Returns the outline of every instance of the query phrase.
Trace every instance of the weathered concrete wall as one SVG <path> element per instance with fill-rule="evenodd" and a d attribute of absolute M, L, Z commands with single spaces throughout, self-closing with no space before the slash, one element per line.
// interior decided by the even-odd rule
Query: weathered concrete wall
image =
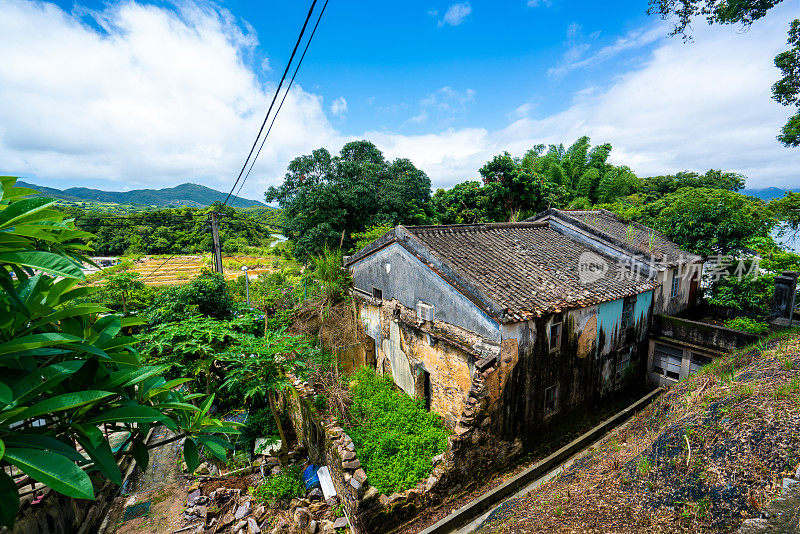
<path fill-rule="evenodd" d="M 503 348 L 497 372 L 487 377 L 490 394 L 488 411 L 491 415 L 491 427 L 497 435 L 509 440 L 521 438 L 526 445 L 535 442 L 537 436 L 546 426 L 570 417 L 628 383 L 643 379 L 647 350 L 646 343 L 652 292 L 646 292 L 637 296 L 634 308 L 634 327 L 620 329 L 624 298 L 609 302 L 521 323 L 503 325 Z M 561 347 L 555 350 L 550 349 L 550 326 L 556 322 L 562 322 Z M 557 390 L 555 411 L 546 410 L 546 390 L 554 386 Z"/>
<path fill-rule="evenodd" d="M 696 302 L 691 302 L 692 297 L 696 298 L 698 296 L 691 293 L 692 281 L 702 269 L 702 263 L 696 263 L 682 266 L 661 271 L 658 274 L 657 279 L 660 284 L 654 296 L 654 314 L 675 315 L 682 313 L 693 306 Z M 677 276 L 679 280 L 678 294 L 675 297 L 671 297 L 672 279 Z"/>
<path fill-rule="evenodd" d="M 710 324 L 664 315 L 655 315 L 653 319 L 652 336 L 669 338 L 674 341 L 687 343 L 708 349 L 715 352 L 730 352 L 740 347 L 753 343 L 759 339 L 756 335 L 741 331 Z"/>
<path fill-rule="evenodd" d="M 356 289 L 371 295 L 374 287 L 382 291 L 383 300 L 396 300 L 404 306 L 413 310 L 419 301 L 435 306 L 435 319 L 457 326 L 499 343 L 499 325 L 469 299 L 446 282 L 432 270 L 400 245 L 395 243 L 355 263 L 352 267 L 353 284 Z"/>
<path fill-rule="evenodd" d="M 426 400 L 431 410 L 441 416 L 449 428 L 454 428 L 463 411 L 467 394 L 472 382 L 477 362 L 498 357 L 500 350 L 500 345 L 483 339 L 477 335 L 439 320 L 421 322 L 416 316 L 416 312 L 394 300 L 384 300 L 379 307 L 370 299 L 361 302 L 361 316 L 365 331 L 376 339 L 376 369 L 378 373 L 391 375 L 399 388 L 414 398 Z"/>

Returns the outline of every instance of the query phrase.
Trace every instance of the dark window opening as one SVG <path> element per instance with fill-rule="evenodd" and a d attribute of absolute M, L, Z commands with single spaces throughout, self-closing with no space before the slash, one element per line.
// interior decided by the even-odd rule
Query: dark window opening
<path fill-rule="evenodd" d="M 559 350 L 561 343 L 562 323 L 558 322 L 560 323 L 555 323 L 550 326 L 550 330 L 549 349 L 552 351 Z"/>
<path fill-rule="evenodd" d="M 374 287 L 372 289 L 372 297 L 378 300 L 382 300 L 382 290 L 378 288 Z"/>
<path fill-rule="evenodd" d="M 545 415 L 550 415 L 558 411 L 558 385 L 549 387 L 545 391 Z"/>
<path fill-rule="evenodd" d="M 426 371 L 423 371 L 423 391 L 425 403 L 426 410 L 430 411 L 431 403 L 431 386 L 430 373 Z"/>

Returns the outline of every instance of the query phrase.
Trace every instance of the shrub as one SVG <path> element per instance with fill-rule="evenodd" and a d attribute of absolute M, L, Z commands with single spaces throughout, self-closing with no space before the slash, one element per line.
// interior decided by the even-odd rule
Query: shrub
<path fill-rule="evenodd" d="M 227 319 L 232 316 L 235 308 L 233 300 L 228 291 L 224 278 L 221 274 L 206 271 L 192 280 L 189 284 L 167 288 L 161 292 L 147 312 L 151 324 L 158 324 L 182 320 L 197 315 L 201 315 L 217 319 Z"/>
<path fill-rule="evenodd" d="M 373 370 L 363 367 L 354 376 L 351 385 L 353 402 L 351 412 L 356 421 L 349 431 L 371 483 L 380 491 L 387 494 L 410 488 L 429 475 L 432 469 L 432 458 L 446 449 L 449 432 L 437 414 L 428 412 L 421 401 L 417 401 L 395 389 L 391 378 L 377 376 Z"/>
<path fill-rule="evenodd" d="M 283 469 L 281 473 L 269 477 L 261 484 L 255 488 L 251 487 L 249 491 L 255 501 L 261 503 L 268 503 L 273 504 L 280 500 L 288 500 L 305 495 L 302 478 L 302 469 L 298 466 L 290 466 Z"/>
<path fill-rule="evenodd" d="M 769 325 L 766 323 L 757 321 L 747 317 L 739 317 L 726 321 L 725 325 L 726 327 L 758 335 L 766 333 L 769 329 Z"/>

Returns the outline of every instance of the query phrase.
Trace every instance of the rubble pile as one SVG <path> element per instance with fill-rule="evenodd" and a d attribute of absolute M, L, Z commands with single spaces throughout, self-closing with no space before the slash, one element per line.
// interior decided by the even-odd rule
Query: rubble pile
<path fill-rule="evenodd" d="M 245 475 L 230 478 L 201 476 L 189 489 L 186 507 L 183 513 L 184 526 L 178 532 L 184 533 L 241 534 L 350 534 L 350 528 L 337 496 L 325 500 L 322 491 L 318 488 L 309 489 L 303 498 L 285 499 L 272 504 L 259 502 L 248 492 L 247 487 L 255 487 L 263 481 L 262 473 L 267 476 L 279 474 L 282 470 L 278 458 L 271 456 L 258 456 L 250 469 L 244 469 Z M 292 451 L 289 456 L 291 462 L 296 463 L 303 457 L 302 451 Z"/>

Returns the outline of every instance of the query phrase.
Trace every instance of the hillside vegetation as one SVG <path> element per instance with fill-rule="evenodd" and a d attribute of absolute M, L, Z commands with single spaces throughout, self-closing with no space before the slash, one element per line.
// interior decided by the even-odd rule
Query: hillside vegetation
<path fill-rule="evenodd" d="M 783 477 L 794 477 L 800 461 L 800 334 L 795 330 L 717 361 L 672 388 L 627 425 L 614 432 L 597 447 L 580 458 L 557 478 L 506 504 L 479 531 L 483 533 L 540 532 L 724 532 L 736 530 L 746 518 L 759 517 L 764 506 L 781 494 Z"/>
<path fill-rule="evenodd" d="M 142 189 L 127 191 L 105 191 L 97 189 L 78 187 L 73 187 L 63 190 L 17 181 L 18 186 L 33 189 L 39 192 L 39 196 L 49 197 L 72 202 L 96 202 L 105 203 L 143 205 L 159 207 L 206 207 L 215 202 L 223 202 L 228 194 L 199 184 L 185 183 L 171 188 L 155 189 Z M 265 203 L 239 197 L 231 197 L 228 204 L 236 208 L 265 207 Z"/>

